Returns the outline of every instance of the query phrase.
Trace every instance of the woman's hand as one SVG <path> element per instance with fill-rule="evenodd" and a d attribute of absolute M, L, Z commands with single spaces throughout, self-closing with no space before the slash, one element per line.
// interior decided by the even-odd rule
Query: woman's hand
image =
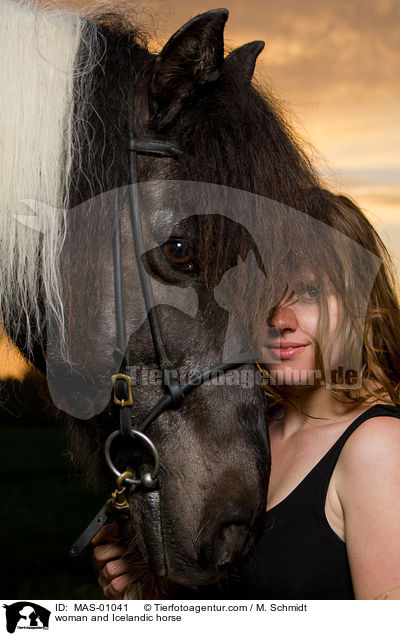
<path fill-rule="evenodd" d="M 114 523 L 103 526 L 92 541 L 93 551 L 93 565 L 95 570 L 98 575 L 98 582 L 103 591 L 105 598 L 113 600 L 119 600 L 124 598 L 124 593 L 127 587 L 132 583 L 139 580 L 138 574 L 143 574 L 143 562 L 139 556 L 129 551 L 128 547 L 118 542 L 119 533 L 117 524 Z M 140 567 L 136 569 L 137 576 L 135 576 L 135 565 Z"/>

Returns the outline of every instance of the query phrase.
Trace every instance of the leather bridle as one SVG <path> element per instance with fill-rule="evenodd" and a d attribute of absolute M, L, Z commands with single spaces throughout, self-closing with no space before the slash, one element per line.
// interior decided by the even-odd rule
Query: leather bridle
<path fill-rule="evenodd" d="M 128 152 L 129 156 L 129 206 L 136 260 L 141 288 L 149 321 L 158 368 L 162 371 L 166 393 L 148 412 L 140 423 L 134 427 L 132 423 L 133 409 L 132 381 L 129 373 L 123 288 L 121 224 L 117 205 L 115 215 L 115 227 L 113 243 L 115 282 L 115 299 L 117 334 L 117 347 L 114 352 L 115 360 L 122 360 L 119 373 L 113 376 L 113 402 L 119 409 L 119 429 L 110 434 L 105 443 L 105 458 L 110 469 L 116 477 L 117 489 L 72 547 L 69 553 L 75 556 L 81 552 L 101 526 L 109 520 L 111 515 L 115 518 L 119 512 L 129 515 L 129 504 L 125 495 L 129 484 L 130 489 L 140 487 L 150 490 L 158 490 L 159 454 L 154 444 L 145 433 L 148 426 L 167 410 L 178 407 L 193 389 L 214 378 L 251 360 L 252 352 L 246 352 L 192 376 L 184 385 L 179 383 L 176 369 L 166 354 L 150 277 L 145 267 L 142 256 L 145 252 L 143 230 L 140 209 L 140 196 L 138 180 L 138 156 L 142 155 L 163 158 L 177 159 L 181 152 L 176 146 L 170 143 L 148 140 L 138 141 L 134 138 L 132 124 L 130 120 Z M 119 472 L 111 458 L 111 447 L 114 440 L 119 437 L 139 441 L 153 457 L 152 470 L 144 470 L 136 477 L 131 471 Z"/>
<path fill-rule="evenodd" d="M 106 460 L 111 470 L 118 478 L 121 474 L 111 461 L 110 447 L 113 440 L 120 435 L 124 437 L 139 437 L 148 447 L 153 456 L 155 463 L 152 473 L 144 473 L 140 479 L 126 478 L 127 483 L 135 486 L 142 485 L 147 488 L 155 488 L 159 464 L 158 453 L 153 444 L 144 433 L 148 426 L 164 412 L 181 404 L 188 393 L 205 382 L 249 361 L 249 352 L 214 366 L 199 374 L 193 375 L 186 384 L 179 384 L 177 370 L 167 356 L 163 340 L 150 277 L 145 267 L 142 256 L 145 252 L 140 206 L 140 196 L 138 180 L 138 155 L 178 159 L 181 152 L 174 144 L 148 140 L 138 141 L 133 137 L 133 127 L 130 121 L 128 152 L 129 156 L 129 206 L 136 260 L 141 288 L 150 325 L 153 343 L 159 368 L 163 373 L 165 380 L 166 395 L 159 400 L 146 415 L 140 424 L 133 428 L 132 423 L 133 400 L 130 375 L 126 373 L 128 365 L 126 354 L 124 355 L 120 373 L 113 376 L 114 392 L 114 403 L 119 406 L 120 429 L 111 433 L 106 442 Z M 116 228 L 114 239 L 114 257 L 118 353 L 124 353 L 126 346 L 126 334 L 122 279 L 121 234 L 120 223 L 117 211 Z"/>

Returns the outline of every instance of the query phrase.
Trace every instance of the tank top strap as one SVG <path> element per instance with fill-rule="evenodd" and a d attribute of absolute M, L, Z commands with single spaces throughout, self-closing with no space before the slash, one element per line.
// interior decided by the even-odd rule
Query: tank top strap
<path fill-rule="evenodd" d="M 377 404 L 368 409 L 354 420 L 347 428 L 335 443 L 315 467 L 315 472 L 313 476 L 313 481 L 315 485 L 319 484 L 321 488 L 320 497 L 319 496 L 322 512 L 325 507 L 325 503 L 327 492 L 332 474 L 345 443 L 358 427 L 364 422 L 375 417 L 385 416 L 400 418 L 400 407 L 394 405 L 382 404 Z"/>

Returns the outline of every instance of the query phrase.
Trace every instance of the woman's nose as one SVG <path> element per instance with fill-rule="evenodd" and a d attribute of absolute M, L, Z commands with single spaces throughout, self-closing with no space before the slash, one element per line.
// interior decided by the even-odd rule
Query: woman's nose
<path fill-rule="evenodd" d="M 297 318 L 295 313 L 290 307 L 280 306 L 271 311 L 267 321 L 268 322 L 268 326 L 276 328 L 282 331 L 288 330 L 291 331 L 295 331 L 298 326 Z"/>

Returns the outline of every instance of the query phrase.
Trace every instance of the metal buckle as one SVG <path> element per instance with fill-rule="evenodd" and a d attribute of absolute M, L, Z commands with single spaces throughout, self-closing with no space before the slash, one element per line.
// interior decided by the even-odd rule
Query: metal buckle
<path fill-rule="evenodd" d="M 112 380 L 114 388 L 113 400 L 115 404 L 122 407 L 129 406 L 133 405 L 133 397 L 132 390 L 131 377 L 125 374 L 117 374 L 112 376 Z M 127 384 L 128 391 L 128 395 L 127 399 L 119 400 L 116 395 L 116 389 L 115 385 L 117 380 L 124 380 Z"/>

